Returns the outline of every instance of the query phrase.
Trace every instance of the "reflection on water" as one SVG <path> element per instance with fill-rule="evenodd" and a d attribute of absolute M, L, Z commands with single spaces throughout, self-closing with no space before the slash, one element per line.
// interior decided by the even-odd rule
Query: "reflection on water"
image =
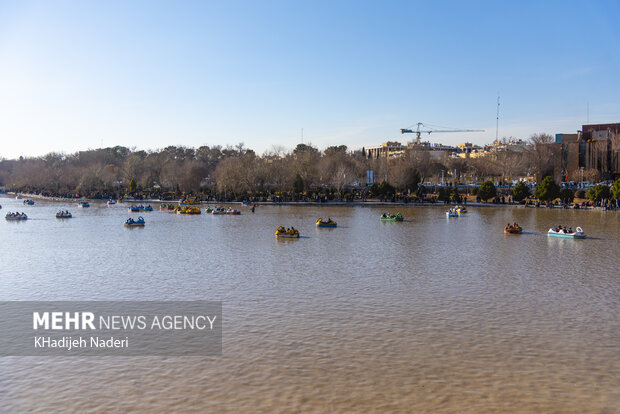
<path fill-rule="evenodd" d="M 211 358 L 0 358 L 0 399 L 6 412 L 48 413 L 53 406 L 59 411 L 166 412 L 491 412 L 617 412 L 620 402 L 620 282 L 618 278 L 619 214 L 610 212 L 509 208 L 471 208 L 467 216 L 447 220 L 442 207 L 373 208 L 261 206 L 254 215 L 244 207 L 242 216 L 181 216 L 159 211 L 141 213 L 148 223 L 144 229 L 125 229 L 122 224 L 131 215 L 122 204 L 111 207 L 93 202 L 90 209 L 78 209 L 71 204 L 40 202 L 29 208 L 15 200 L 2 199 L 3 209 L 26 211 L 31 219 L 24 223 L 0 222 L 1 300 L 223 300 L 224 320 L 223 357 Z M 592 239 L 574 240 L 546 237 L 547 228 L 559 224 L 583 227 Z M 303 237 L 298 240 L 276 240 L 273 233 L 278 225 L 298 227 Z M 403 223 L 379 222 L 380 213 L 400 211 L 406 216 Z M 314 220 L 328 215 L 338 222 L 337 229 L 315 228 Z M 503 235 L 504 224 L 516 221 L 524 227 L 524 235 Z M 53 215 L 59 208 L 73 211 L 74 219 L 58 220 Z"/>

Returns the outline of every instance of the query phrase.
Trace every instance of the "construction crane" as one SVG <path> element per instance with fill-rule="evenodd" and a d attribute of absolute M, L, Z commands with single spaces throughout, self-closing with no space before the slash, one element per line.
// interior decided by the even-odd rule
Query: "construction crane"
<path fill-rule="evenodd" d="M 484 130 L 457 129 L 440 129 L 445 127 L 434 126 L 429 124 L 425 124 L 419 121 L 416 125 L 416 129 L 408 128 L 401 129 L 401 134 L 412 133 L 416 133 L 416 143 L 420 143 L 422 133 L 426 133 L 430 134 L 434 132 L 434 133 L 455 132 L 484 132 Z M 420 129 L 422 128 L 428 128 L 426 129 Z"/>

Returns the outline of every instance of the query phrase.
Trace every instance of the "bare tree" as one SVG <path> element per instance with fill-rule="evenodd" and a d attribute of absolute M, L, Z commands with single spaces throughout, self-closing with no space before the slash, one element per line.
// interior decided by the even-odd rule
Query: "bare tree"
<path fill-rule="evenodd" d="M 420 180 L 420 176 L 410 159 L 404 158 L 396 160 L 390 168 L 389 177 L 389 183 L 398 190 L 409 192 L 416 192 L 418 184 Z"/>
<path fill-rule="evenodd" d="M 529 164 L 536 172 L 536 178 L 540 183 L 544 177 L 553 175 L 554 171 L 554 161 L 558 151 L 557 145 L 555 144 L 552 136 L 545 133 L 534 134 L 529 138 L 528 152 Z"/>

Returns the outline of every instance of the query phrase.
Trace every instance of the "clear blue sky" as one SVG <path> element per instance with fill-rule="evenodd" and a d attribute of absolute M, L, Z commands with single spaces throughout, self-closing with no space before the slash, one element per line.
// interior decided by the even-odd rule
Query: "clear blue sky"
<path fill-rule="evenodd" d="M 400 136 L 399 129 L 420 122 L 459 128 L 486 129 L 484 133 L 430 135 L 430 140 L 453 144 L 467 140 L 482 144 L 494 140 L 497 92 L 501 95 L 500 136 L 528 137 L 535 132 L 574 132 L 586 121 L 588 101 L 591 122 L 620 122 L 620 1 L 480 1 L 376 2 L 337 1 L 224 1 L 0 1 L 0 157 L 30 155 L 120 145 L 145 149 L 176 145 L 196 146 L 244 142 L 259 153 L 275 145 L 296 146 L 303 127 L 306 140 L 322 148 L 340 143 L 356 149 L 390 139 L 409 141 L 413 136 Z"/>

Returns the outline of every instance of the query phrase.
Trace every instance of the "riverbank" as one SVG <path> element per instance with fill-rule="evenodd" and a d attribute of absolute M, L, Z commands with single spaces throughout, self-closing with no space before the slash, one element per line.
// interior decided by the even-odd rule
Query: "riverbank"
<path fill-rule="evenodd" d="M 427 207 L 439 207 L 448 208 L 457 204 L 452 203 L 447 205 L 442 202 L 433 203 L 425 202 L 413 202 L 369 200 L 365 201 L 328 201 L 324 202 L 304 201 L 294 201 L 276 202 L 272 201 L 258 202 L 255 204 L 263 206 L 302 206 L 325 207 L 387 207 L 404 206 Z M 462 205 L 469 207 L 484 208 L 490 207 L 503 208 L 507 207 L 536 209 L 540 208 L 567 209 L 573 209 L 573 206 L 565 208 L 561 205 L 556 205 L 549 207 L 520 204 L 512 203 L 500 203 L 468 201 Z M 25 199 L 35 199 L 58 202 L 76 202 L 84 200 L 91 202 L 104 202 L 107 200 L 82 198 L 72 198 L 50 197 L 36 194 L 18 193 Z M 182 200 L 141 199 L 125 198 L 124 203 L 177 203 Z M 233 201 L 201 201 L 201 205 L 225 204 L 230 205 L 243 205 L 243 202 Z M 585 207 L 580 206 L 579 210 L 606 211 L 620 211 L 619 209 L 605 209 L 602 207 L 589 206 Z M 19 195 L 16 193 L 8 192 L 3 194 L 10 198 Z M 588 200 L 576 200 L 577 205 Z"/>

